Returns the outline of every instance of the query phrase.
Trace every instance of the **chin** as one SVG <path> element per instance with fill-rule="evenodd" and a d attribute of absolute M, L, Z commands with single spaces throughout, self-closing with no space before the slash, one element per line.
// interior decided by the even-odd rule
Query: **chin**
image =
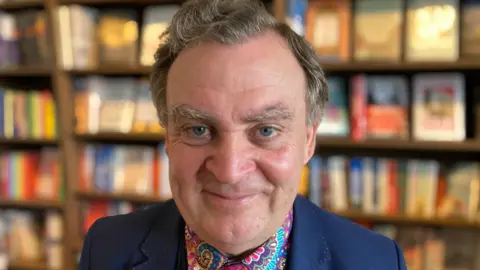
<path fill-rule="evenodd" d="M 212 242 L 212 244 L 223 252 L 234 254 L 238 252 L 243 252 L 242 247 L 248 243 L 256 242 L 256 239 L 260 239 L 264 238 L 265 231 L 268 226 L 269 219 L 267 214 L 263 213 L 264 214 L 259 213 L 258 208 L 247 212 L 243 212 L 236 215 L 206 214 L 201 222 L 202 231 L 206 234 L 204 238 L 208 242 Z M 236 250 L 238 247 L 240 250 Z"/>

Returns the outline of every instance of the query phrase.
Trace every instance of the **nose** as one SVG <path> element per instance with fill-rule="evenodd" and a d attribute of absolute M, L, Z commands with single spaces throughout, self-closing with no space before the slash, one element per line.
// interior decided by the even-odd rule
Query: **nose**
<path fill-rule="evenodd" d="M 247 140 L 238 135 L 229 135 L 221 138 L 214 144 L 212 153 L 206 161 L 206 168 L 216 177 L 217 181 L 227 184 L 234 184 L 246 178 L 249 173 L 255 170 L 255 164 L 254 159 L 255 151 Z"/>

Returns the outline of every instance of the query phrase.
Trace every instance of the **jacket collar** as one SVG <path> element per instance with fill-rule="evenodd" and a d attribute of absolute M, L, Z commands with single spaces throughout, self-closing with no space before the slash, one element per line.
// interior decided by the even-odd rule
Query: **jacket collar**
<path fill-rule="evenodd" d="M 289 259 L 288 261 L 289 269 L 294 270 L 318 270 L 329 269 L 327 262 L 331 260 L 331 254 L 325 237 L 323 233 L 321 215 L 318 213 L 321 211 L 318 207 L 302 196 L 298 195 L 294 203 L 294 213 L 292 233 L 292 245 L 289 251 Z"/>
<path fill-rule="evenodd" d="M 299 195 L 294 202 L 293 223 L 291 234 L 292 245 L 289 250 L 288 268 L 292 270 L 319 270 L 328 269 L 326 264 L 332 257 L 322 230 L 321 221 L 320 209 L 312 203 L 303 197 Z M 159 217 L 157 219 L 140 247 L 141 256 L 136 255 L 133 259 L 134 270 L 174 269 L 177 262 L 177 254 L 180 249 L 185 249 L 184 242 L 184 228 L 185 224 L 173 200 L 170 200 L 164 204 L 158 212 Z"/>
<path fill-rule="evenodd" d="M 175 269 L 175 266 L 177 262 L 177 254 L 180 248 L 184 248 L 183 243 L 184 238 L 183 233 L 185 224 L 173 200 L 169 200 L 161 206 L 157 214 L 158 216 L 140 247 L 140 256 L 136 255 L 132 260 L 133 270 Z"/>

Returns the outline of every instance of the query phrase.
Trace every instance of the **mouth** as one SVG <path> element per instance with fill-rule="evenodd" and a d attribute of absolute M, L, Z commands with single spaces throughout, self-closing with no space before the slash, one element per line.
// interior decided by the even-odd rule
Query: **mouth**
<path fill-rule="evenodd" d="M 238 206 L 245 205 L 251 202 L 257 195 L 256 193 L 242 194 L 225 194 L 207 191 L 203 191 L 202 193 L 204 193 L 205 197 L 211 202 L 215 204 L 219 204 L 225 206 Z"/>

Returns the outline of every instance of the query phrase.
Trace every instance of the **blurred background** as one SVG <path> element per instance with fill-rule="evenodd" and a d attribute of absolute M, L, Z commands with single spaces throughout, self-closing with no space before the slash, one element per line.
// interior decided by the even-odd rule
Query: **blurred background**
<path fill-rule="evenodd" d="M 320 206 L 398 241 L 403 250 L 410 270 L 480 270 L 480 252 L 480 184 L 478 163 L 480 155 L 480 72 L 480 0 L 271 0 L 264 2 L 271 13 L 308 39 L 321 57 L 330 88 L 330 101 L 318 134 L 316 154 L 304 171 L 299 192 Z M 163 129 L 158 123 L 148 89 L 148 78 L 159 38 L 182 1 L 135 0 L 0 0 L 0 269 L 76 269 L 84 235 L 93 222 L 100 217 L 131 212 L 140 207 L 167 199 L 171 196 L 167 176 L 167 161 L 163 146 Z"/>

